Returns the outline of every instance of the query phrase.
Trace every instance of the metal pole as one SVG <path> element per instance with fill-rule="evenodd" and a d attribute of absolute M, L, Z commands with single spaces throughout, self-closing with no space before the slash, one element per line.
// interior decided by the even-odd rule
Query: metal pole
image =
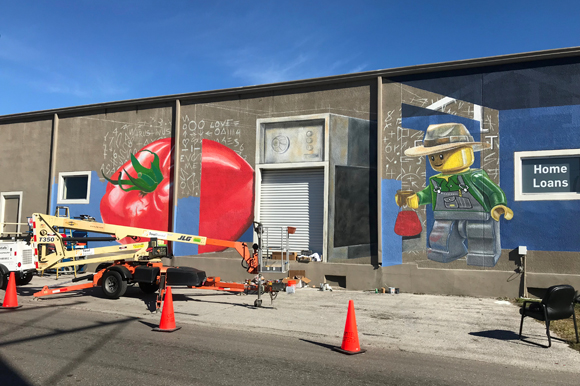
<path fill-rule="evenodd" d="M 526 273 L 527 275 L 526 262 L 526 256 L 525 254 L 520 258 L 522 258 L 523 272 L 523 282 L 524 298 L 528 298 L 527 284 L 527 280 Z"/>

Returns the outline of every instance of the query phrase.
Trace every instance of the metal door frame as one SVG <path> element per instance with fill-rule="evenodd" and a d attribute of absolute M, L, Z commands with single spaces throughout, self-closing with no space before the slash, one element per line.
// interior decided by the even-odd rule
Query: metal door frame
<path fill-rule="evenodd" d="M 17 225 L 16 230 L 18 234 L 20 232 L 22 215 L 22 203 L 23 191 L 13 191 L 11 192 L 0 192 L 0 223 L 4 223 L 5 219 L 4 217 L 5 213 L 6 199 L 11 198 L 18 198 L 19 200 L 17 220 Z M 1 231 L 4 229 L 0 229 L 0 233 Z"/>
<path fill-rule="evenodd" d="M 255 221 L 260 222 L 260 208 L 261 196 L 262 170 L 287 170 L 317 168 L 322 168 L 324 177 L 323 183 L 324 187 L 323 231 L 323 242 L 322 261 L 327 262 L 328 244 L 328 215 L 329 185 L 329 128 L 330 114 L 315 114 L 311 115 L 291 116 L 290 117 L 257 119 L 256 141 L 255 176 L 255 194 L 254 211 Z M 323 123 L 324 141 L 324 154 L 323 161 L 313 162 L 279 163 L 274 163 L 268 164 L 262 163 L 262 135 L 265 125 L 269 123 L 287 122 L 289 123 L 294 122 L 298 123 L 302 121 L 312 121 L 319 120 Z M 258 241 L 254 233 L 254 242 Z"/>

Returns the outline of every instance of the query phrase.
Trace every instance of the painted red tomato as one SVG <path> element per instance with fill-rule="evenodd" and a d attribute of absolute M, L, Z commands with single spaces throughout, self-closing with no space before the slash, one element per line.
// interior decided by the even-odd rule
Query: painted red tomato
<path fill-rule="evenodd" d="M 108 181 L 106 192 L 101 201 L 100 206 L 101 217 L 105 223 L 164 231 L 169 230 L 169 206 L 171 194 L 170 184 L 172 172 L 172 147 L 171 138 L 165 138 L 153 142 L 145 146 L 134 155 L 109 178 L 103 174 L 104 178 Z M 137 242 L 127 237 L 120 241 L 124 243 Z M 138 241 L 148 240 L 144 238 Z"/>
<path fill-rule="evenodd" d="M 238 240 L 253 222 L 254 196 L 254 171 L 250 165 L 233 150 L 215 141 L 204 139 L 202 143 L 202 159 L 200 189 L 200 213 L 199 234 L 206 237 L 224 240 Z M 222 251 L 224 247 L 207 245 L 198 247 L 198 253 Z"/>

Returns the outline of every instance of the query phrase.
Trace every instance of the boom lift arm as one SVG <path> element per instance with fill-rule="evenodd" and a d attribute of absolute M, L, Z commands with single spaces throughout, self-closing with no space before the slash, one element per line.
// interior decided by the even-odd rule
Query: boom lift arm
<path fill-rule="evenodd" d="M 101 286 L 105 297 L 114 299 L 123 296 L 129 283 L 138 283 L 144 293 L 153 293 L 159 291 L 156 306 L 159 311 L 165 291 L 166 285 L 183 285 L 190 288 L 215 290 L 231 292 L 258 292 L 258 299 L 254 301 L 255 306 L 262 306 L 261 293 L 269 292 L 272 301 L 283 287 L 283 283 L 263 282 L 259 276 L 257 282 L 238 283 L 222 282 L 220 277 L 207 277 L 204 271 L 189 267 L 167 267 L 161 261 L 161 257 L 167 257 L 167 247 L 158 245 L 157 240 L 163 240 L 201 245 L 215 245 L 233 248 L 242 256 L 243 264 L 251 274 L 259 274 L 259 245 L 254 244 L 251 251 L 244 242 L 222 240 L 193 235 L 108 224 L 85 220 L 79 220 L 36 213 L 32 215 L 33 245 L 38 259 L 39 271 L 83 264 L 87 264 L 87 260 L 77 261 L 76 257 L 91 256 L 90 263 L 101 263 L 95 273 L 73 279 L 72 283 L 89 279 L 88 283 L 71 285 L 66 287 L 44 287 L 33 296 L 38 297 Z M 68 249 L 65 243 L 77 241 L 119 241 L 127 237 L 134 239 L 134 243 L 87 249 Z M 67 237 L 59 232 L 63 229 L 77 230 L 111 235 L 108 237 Z"/>
<path fill-rule="evenodd" d="M 234 248 L 241 256 L 247 268 L 248 273 L 255 274 L 259 273 L 259 261 L 257 253 L 250 250 L 245 242 L 231 241 L 208 238 L 200 236 L 115 225 L 83 220 L 73 220 L 66 218 L 36 213 L 32 215 L 33 227 L 33 241 L 38 249 L 39 267 L 40 271 L 76 265 L 75 258 L 83 256 L 109 254 L 109 257 L 92 258 L 91 262 L 95 263 L 119 260 L 139 261 L 157 259 L 165 257 L 166 253 L 161 247 L 154 248 L 149 246 L 149 242 L 140 242 L 143 238 L 163 240 L 201 245 L 213 245 Z M 136 241 L 135 243 L 89 249 L 67 250 L 65 243 L 74 239 L 62 236 L 59 231 L 62 228 L 113 235 L 111 239 L 120 240 L 129 237 Z M 54 245 L 55 253 L 46 254 L 46 245 Z M 91 237 L 82 239 L 86 241 L 91 241 Z M 103 237 L 98 239 L 103 242 Z M 63 261 L 70 258 L 69 262 Z"/>

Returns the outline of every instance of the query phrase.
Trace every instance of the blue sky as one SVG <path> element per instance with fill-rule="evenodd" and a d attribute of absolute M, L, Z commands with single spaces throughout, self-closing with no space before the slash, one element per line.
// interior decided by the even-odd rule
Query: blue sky
<path fill-rule="evenodd" d="M 122 100 L 271 83 L 423 64 L 567 47 L 580 46 L 580 1 L 487 1 L 453 0 L 443 1 L 269 1 L 170 1 L 17 0 L 0 0 L 0 115 Z"/>

